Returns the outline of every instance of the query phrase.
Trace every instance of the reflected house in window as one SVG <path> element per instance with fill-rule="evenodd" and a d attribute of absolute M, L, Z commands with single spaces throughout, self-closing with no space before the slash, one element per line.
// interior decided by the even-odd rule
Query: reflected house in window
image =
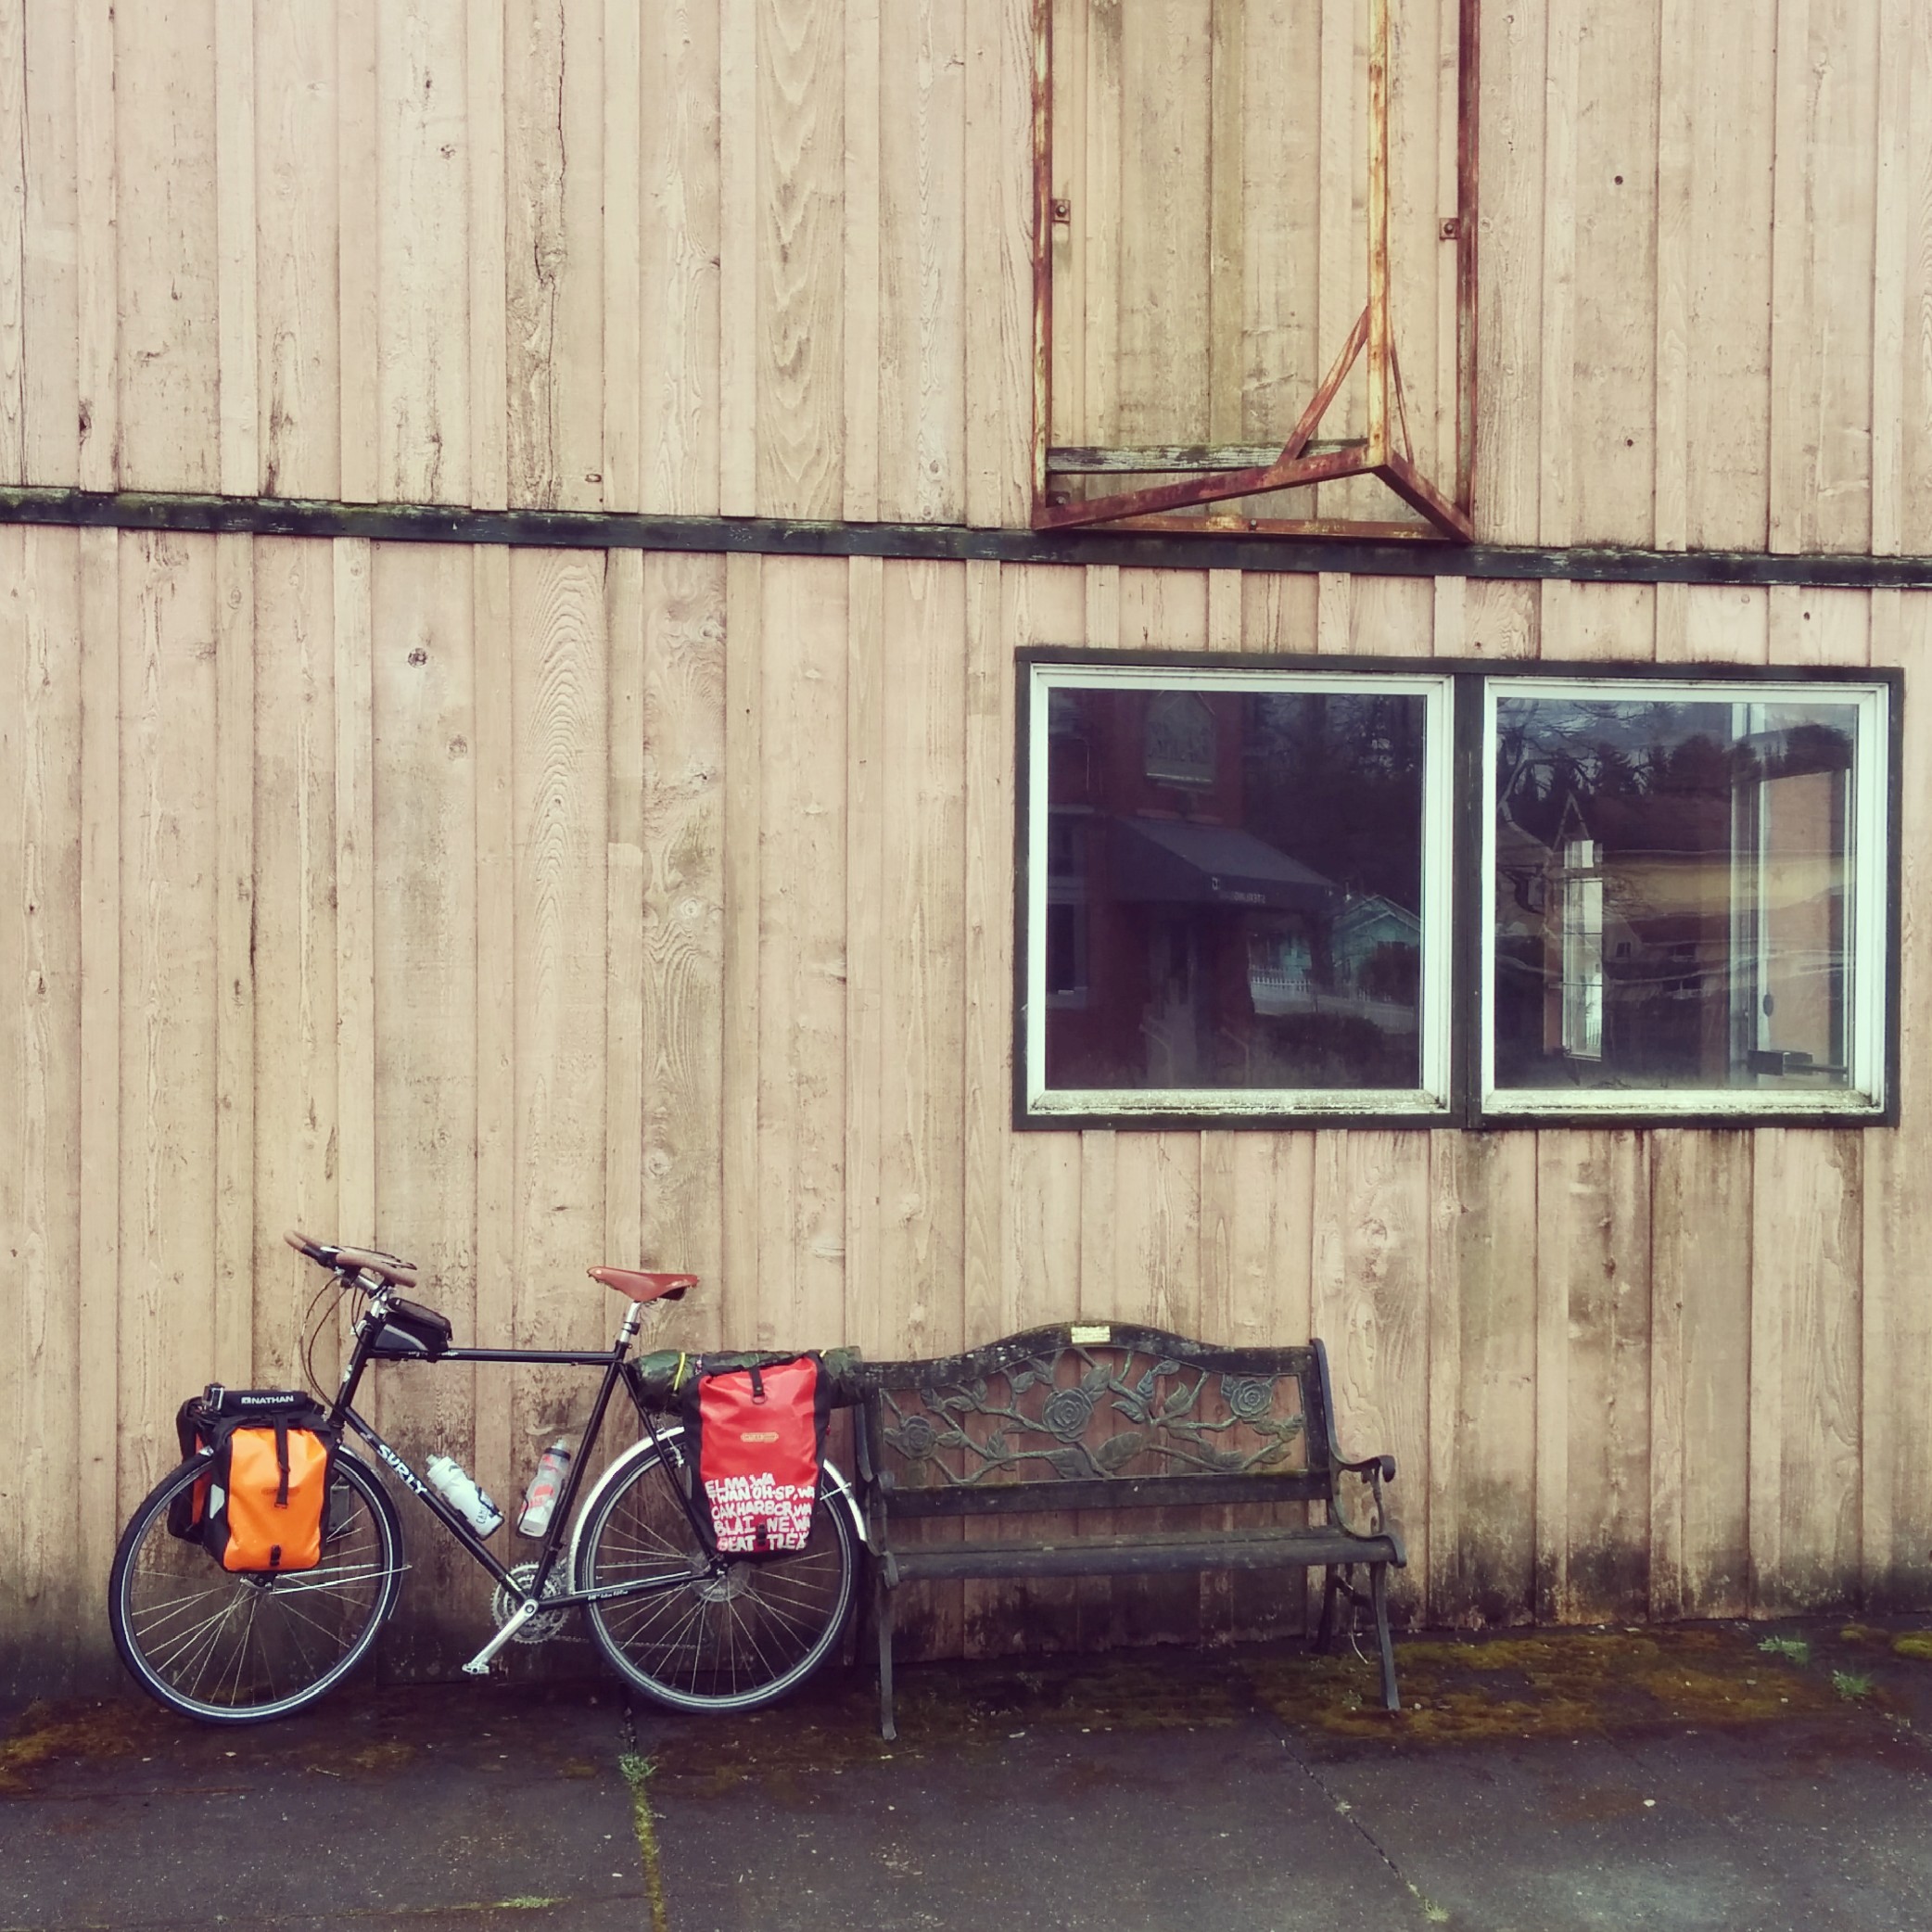
<path fill-rule="evenodd" d="M 1047 1087 L 1126 1091 L 1416 1087 L 1419 1082 L 1421 700 L 1410 695 L 1175 688 L 1148 683 L 1051 689 L 1042 922 Z"/>

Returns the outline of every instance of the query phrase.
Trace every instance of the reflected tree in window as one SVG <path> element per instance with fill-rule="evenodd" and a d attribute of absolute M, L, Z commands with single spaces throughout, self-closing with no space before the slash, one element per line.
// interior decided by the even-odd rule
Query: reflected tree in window
<path fill-rule="evenodd" d="M 1495 1080 L 1498 1087 L 1730 1087 L 1772 1085 L 1831 1087 L 1847 1080 L 1849 813 L 1856 731 L 1850 705 L 1756 701 L 1743 686 L 1735 698 L 1502 697 L 1497 705 L 1493 953 Z"/>

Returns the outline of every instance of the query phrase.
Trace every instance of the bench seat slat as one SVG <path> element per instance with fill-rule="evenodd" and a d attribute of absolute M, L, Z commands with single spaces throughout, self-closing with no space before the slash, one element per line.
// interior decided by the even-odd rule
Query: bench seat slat
<path fill-rule="evenodd" d="M 1070 1509 L 1248 1504 L 1283 1504 L 1328 1500 L 1330 1484 L 1326 1475 L 1301 1470 L 1266 1475 L 1211 1474 L 1138 1478 L 1059 1479 L 911 1487 L 894 1483 L 884 1491 L 894 1518 L 1037 1514 Z"/>
<path fill-rule="evenodd" d="M 891 1557 L 902 1580 L 1151 1573 L 1379 1562 L 1404 1563 L 1400 1542 L 1390 1536 L 1356 1537 L 1336 1530 L 1317 1528 L 1310 1530 L 1223 1532 L 1205 1536 L 1187 1533 L 971 1544 L 895 1545 Z"/>

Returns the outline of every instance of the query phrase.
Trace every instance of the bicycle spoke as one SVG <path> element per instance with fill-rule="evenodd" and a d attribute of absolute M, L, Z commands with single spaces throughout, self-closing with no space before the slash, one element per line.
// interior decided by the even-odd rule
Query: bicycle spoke
<path fill-rule="evenodd" d="M 199 1606 L 218 1596 L 223 1597 L 223 1608 L 232 1599 L 232 1591 L 226 1593 L 214 1589 L 208 1589 L 172 1599 L 169 1602 L 153 1606 L 141 1619 L 139 1627 L 144 1634 L 163 1632 L 169 1620 L 179 1615 L 190 1614 Z"/>
<path fill-rule="evenodd" d="M 251 1648 L 259 1643 L 258 1621 L 261 1598 L 251 1594 L 248 1602 L 241 1641 L 236 1646 L 231 1686 L 225 1697 L 221 1700 L 232 1706 L 238 1702 L 246 1668 Z"/>
<path fill-rule="evenodd" d="M 305 1625 L 319 1636 L 333 1640 L 339 1640 L 339 1631 L 310 1613 L 306 1608 L 298 1606 L 284 1599 L 278 1595 L 273 1600 L 283 1621 L 293 1636 L 299 1627 Z"/>
<path fill-rule="evenodd" d="M 347 1584 L 380 1578 L 388 1572 L 386 1565 L 372 1563 L 359 1570 L 325 1573 L 318 1571 L 290 1573 L 286 1578 L 276 1577 L 276 1593 L 279 1596 L 338 1589 Z"/>
<path fill-rule="evenodd" d="M 221 1617 L 210 1626 L 207 1642 L 189 1654 L 195 1658 L 195 1672 L 189 1683 L 191 1690 L 197 1691 L 215 1659 L 217 1644 L 223 1631 L 235 1621 L 242 1608 L 238 1602 L 232 1602 Z"/>
<path fill-rule="evenodd" d="M 209 1649 L 219 1637 L 222 1626 L 232 1619 L 235 1607 L 232 1599 L 219 1610 L 178 1636 L 172 1648 L 157 1660 L 161 1669 L 170 1669 L 180 1659 L 192 1657 L 198 1644 Z M 206 1668 L 205 1656 L 201 1668 Z"/>
<path fill-rule="evenodd" d="M 668 1594 L 642 1599 L 640 1613 L 631 1620 L 630 1633 L 634 1636 L 642 1635 L 655 1626 L 661 1626 L 666 1617 L 677 1615 L 680 1599 Z M 703 1618 L 705 1607 L 701 1598 L 693 1596 L 685 1609 L 681 1620 L 673 1625 L 668 1643 L 672 1648 L 680 1641 L 683 1633 Z M 662 1635 L 655 1635 L 653 1641 L 662 1645 L 667 1641 Z"/>

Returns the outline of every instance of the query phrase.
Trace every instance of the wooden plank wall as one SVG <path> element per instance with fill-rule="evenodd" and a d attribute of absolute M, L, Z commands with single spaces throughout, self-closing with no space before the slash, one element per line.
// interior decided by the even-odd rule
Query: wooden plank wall
<path fill-rule="evenodd" d="M 607 1315 L 578 1270 L 599 1257 L 694 1267 L 711 1287 L 669 1329 L 678 1341 L 811 1341 L 933 1352 L 1070 1313 L 1140 1316 L 1227 1340 L 1326 1335 L 1353 1436 L 1396 1451 L 1413 1553 L 1402 1611 L 1436 1621 L 1738 1614 L 1847 1599 L 1926 1604 L 1932 1323 L 1916 1290 L 1932 980 L 1907 946 L 1904 1124 L 1895 1131 L 1012 1134 L 1009 1123 L 1014 648 L 1028 643 L 1682 662 L 1925 663 L 1932 596 L 391 547 L 384 544 L 0 528 L 0 1678 L 99 1662 L 98 1590 L 120 1519 L 168 1456 L 168 1414 L 206 1378 L 290 1379 L 310 1288 L 278 1232 L 290 1220 L 414 1252 L 464 1331 L 535 1341 L 599 1337 Z M 716 514 L 1023 523 L 1030 425 L 1030 0 L 719 0 L 716 6 L 193 6 L 0 5 L 0 483 Z M 1497 541 L 1932 553 L 1932 35 L 1914 0 L 1734 0 L 1606 11 L 1560 1 L 1485 15 L 1480 530 Z M 1363 14 L 1306 0 L 1058 0 L 1057 273 L 1081 325 L 1056 333 L 1057 437 L 1267 434 L 1359 305 Z M 1399 338 L 1418 441 L 1442 443 L 1453 294 L 1435 225 L 1451 199 L 1454 6 L 1397 5 Z M 569 1385 L 534 1374 L 496 1396 L 396 1374 L 380 1406 L 405 1446 L 455 1452 L 502 1492 L 573 1410 Z M 396 1668 L 441 1671 L 481 1619 L 478 1595 L 426 1558 Z M 1036 1635 L 1136 1634 L 1172 1623 L 1173 1600 L 1075 1584 L 1032 1598 Z M 1017 1596 L 1004 1586 L 934 1597 L 934 1646 L 1011 1642 Z M 1915 737 L 1905 772 L 1906 933 L 1921 927 L 1932 768 Z M 1241 1590 L 1201 1597 L 1212 1627 L 1257 1626 L 1265 1609 Z"/>
<path fill-rule="evenodd" d="M 581 3 L 252 7 L 209 0 L 166 12 L 50 0 L 0 7 L 0 482 L 658 512 L 1024 523 L 1031 406 L 1030 0 L 737 0 L 634 10 Z M 1922 321 L 1932 294 L 1932 34 L 1915 0 L 1671 0 L 1609 10 L 1557 0 L 1544 8 L 1484 9 L 1479 531 L 1494 541 L 1932 552 L 1932 372 Z M 1364 299 L 1366 0 L 1054 0 L 1056 231 L 1055 441 L 1245 439 L 1282 433 Z M 1392 168 L 1397 334 L 1413 436 L 1425 464 L 1446 448 L 1452 367 L 1455 0 L 1396 0 Z M 1328 489 L 1327 507 L 1375 510 L 1373 485 Z"/>
<path fill-rule="evenodd" d="M 706 1288 L 666 1330 L 679 1343 L 858 1344 L 873 1353 L 937 1353 L 1069 1314 L 1153 1320 L 1225 1341 L 1326 1337 L 1350 1440 L 1395 1452 L 1413 1561 L 1398 1595 L 1405 1618 L 1442 1622 L 1758 1613 L 1841 1601 L 1928 1602 L 1932 1455 L 1918 1423 L 1932 1340 L 1916 1277 L 1931 1120 L 1927 972 L 1905 957 L 1903 1122 L 1898 1129 L 1014 1133 L 1009 1125 L 1015 648 L 1034 642 L 1472 657 L 1920 664 L 1932 643 L 1932 593 L 1765 591 L 576 553 L 19 529 L 0 533 L 0 968 L 18 1023 L 0 1030 L 0 1659 L 88 1667 L 103 1647 L 97 1594 L 120 1519 L 171 1458 L 172 1406 L 206 1379 L 290 1379 L 311 1279 L 278 1239 L 287 1222 L 409 1252 L 465 1337 L 594 1343 L 612 1314 L 580 1270 L 596 1259 L 694 1267 Z M 407 1450 L 456 1453 L 502 1495 L 583 1396 L 567 1378 L 386 1374 L 379 1414 Z M 447 1670 L 484 1608 L 425 1540 L 393 1668 Z M 1070 1641 L 1175 1630 L 1173 1597 L 1079 1584 L 1040 1597 L 1024 1629 Z M 926 1641 L 994 1648 L 1023 1628 L 1007 1586 L 937 1600 Z M 1906 929 L 1923 924 L 1932 760 L 1914 724 L 1905 774 Z M 1207 1593 L 1213 1627 L 1265 1625 L 1265 1603 Z"/>

